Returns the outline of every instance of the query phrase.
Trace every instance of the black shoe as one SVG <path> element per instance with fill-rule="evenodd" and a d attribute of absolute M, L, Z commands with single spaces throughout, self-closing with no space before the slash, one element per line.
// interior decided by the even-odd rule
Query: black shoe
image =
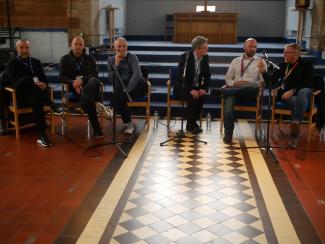
<path fill-rule="evenodd" d="M 198 130 L 198 129 L 195 125 L 189 124 L 187 124 L 186 127 L 186 131 L 190 133 L 195 134 L 199 133 Z"/>
<path fill-rule="evenodd" d="M 210 91 L 210 95 L 215 96 L 223 96 L 224 94 L 224 89 L 219 87 L 220 88 L 211 88 Z"/>
<path fill-rule="evenodd" d="M 37 140 L 37 143 L 44 147 L 51 147 L 52 145 L 52 144 L 48 138 L 47 138 L 46 134 L 43 134 L 39 135 L 39 136 Z"/>
<path fill-rule="evenodd" d="M 203 131 L 201 127 L 200 129 L 200 127 L 196 122 L 194 125 L 195 129 L 196 127 L 197 133 L 202 133 Z"/>
<path fill-rule="evenodd" d="M 64 108 L 61 106 L 53 102 L 51 102 L 50 105 L 51 108 L 55 114 L 56 115 L 62 115 L 64 112 Z"/>
<path fill-rule="evenodd" d="M 100 139 L 104 138 L 104 136 L 101 130 L 99 128 L 98 130 L 94 130 L 94 136 L 96 139 Z"/>
<path fill-rule="evenodd" d="M 224 143 L 229 144 L 233 143 L 232 142 L 232 135 L 228 134 L 225 134 L 223 138 Z"/>

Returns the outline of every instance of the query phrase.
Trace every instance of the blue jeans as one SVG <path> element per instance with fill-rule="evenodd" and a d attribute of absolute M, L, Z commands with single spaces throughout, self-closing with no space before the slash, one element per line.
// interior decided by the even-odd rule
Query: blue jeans
<path fill-rule="evenodd" d="M 235 117 L 234 106 L 236 102 L 237 97 L 238 98 L 242 100 L 255 101 L 259 90 L 258 84 L 256 83 L 251 83 L 251 84 L 239 87 L 233 87 L 225 88 L 224 91 L 224 97 L 225 101 L 224 110 L 224 133 L 228 135 L 232 135 L 233 134 Z"/>
<path fill-rule="evenodd" d="M 310 88 L 302 88 L 304 89 L 300 89 L 297 93 L 297 95 L 292 96 L 289 100 L 283 101 L 286 104 L 290 107 L 292 116 L 292 121 L 299 122 L 299 123 L 303 120 L 304 114 L 309 104 L 310 97 L 312 92 L 312 89 Z"/>

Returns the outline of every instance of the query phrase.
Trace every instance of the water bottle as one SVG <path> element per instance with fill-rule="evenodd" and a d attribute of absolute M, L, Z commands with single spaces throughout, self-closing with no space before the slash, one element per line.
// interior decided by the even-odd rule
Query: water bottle
<path fill-rule="evenodd" d="M 325 142 L 325 125 L 323 125 L 322 129 L 321 127 L 320 136 L 320 142 Z"/>
<path fill-rule="evenodd" d="M 209 113 L 207 113 L 206 120 L 206 126 L 207 130 L 211 130 L 211 114 Z"/>
<path fill-rule="evenodd" d="M 157 111 L 155 111 L 154 114 L 154 119 L 153 124 L 154 128 L 157 128 L 158 126 L 159 116 Z"/>

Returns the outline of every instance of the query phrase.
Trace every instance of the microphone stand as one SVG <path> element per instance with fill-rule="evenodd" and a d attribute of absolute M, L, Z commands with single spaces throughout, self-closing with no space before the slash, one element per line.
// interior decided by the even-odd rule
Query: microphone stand
<path fill-rule="evenodd" d="M 129 101 L 132 102 L 132 99 L 125 86 L 119 74 L 116 66 L 114 65 L 113 64 L 110 58 L 108 58 L 109 65 L 112 67 L 114 80 L 112 81 L 113 89 L 113 117 L 112 136 L 112 141 L 104 144 L 108 145 L 111 144 L 116 146 L 126 159 L 127 155 L 128 156 L 126 152 L 121 148 L 119 144 L 125 143 L 125 141 L 117 141 L 116 136 L 116 98 L 115 89 L 116 87 L 115 83 L 117 79 L 119 83 L 120 83 L 123 89 L 123 91 L 126 95 Z"/>

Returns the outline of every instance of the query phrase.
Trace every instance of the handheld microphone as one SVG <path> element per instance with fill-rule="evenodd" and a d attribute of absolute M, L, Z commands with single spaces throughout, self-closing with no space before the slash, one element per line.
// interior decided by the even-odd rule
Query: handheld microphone
<path fill-rule="evenodd" d="M 265 59 L 268 60 L 269 58 L 265 50 L 264 49 L 262 53 Z"/>

